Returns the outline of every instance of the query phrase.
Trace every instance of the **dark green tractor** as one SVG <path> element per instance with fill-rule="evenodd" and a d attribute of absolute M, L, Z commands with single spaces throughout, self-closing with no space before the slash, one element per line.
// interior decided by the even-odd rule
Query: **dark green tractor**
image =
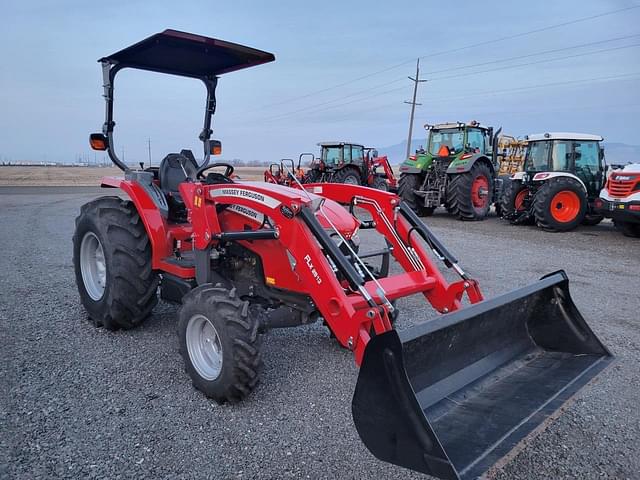
<path fill-rule="evenodd" d="M 485 127 L 474 121 L 467 124 L 461 122 L 435 125 L 424 125 L 428 131 L 427 148 L 418 151 L 407 159 L 400 167 L 399 195 L 419 215 L 430 216 L 438 206 L 444 205 L 448 212 L 462 220 L 482 220 L 487 214 L 493 201 L 499 197 L 500 182 L 496 181 L 497 163 L 497 139 L 501 129 L 494 133 L 493 127 Z"/>

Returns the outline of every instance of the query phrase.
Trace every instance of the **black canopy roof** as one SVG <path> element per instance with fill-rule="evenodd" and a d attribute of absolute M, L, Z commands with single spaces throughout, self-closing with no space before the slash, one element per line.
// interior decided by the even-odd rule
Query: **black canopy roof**
<path fill-rule="evenodd" d="M 189 33 L 167 29 L 109 56 L 101 58 L 99 62 L 106 61 L 110 63 L 128 67 L 197 78 L 222 74 L 276 60 L 273 54 L 241 45 Z"/>

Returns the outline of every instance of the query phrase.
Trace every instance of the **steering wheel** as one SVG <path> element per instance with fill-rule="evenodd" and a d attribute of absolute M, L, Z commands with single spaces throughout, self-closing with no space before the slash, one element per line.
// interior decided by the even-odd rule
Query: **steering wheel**
<path fill-rule="evenodd" d="M 226 163 L 213 163 L 199 168 L 196 174 L 196 178 L 200 179 L 204 178 L 203 173 L 207 170 L 217 167 L 225 167 L 225 171 L 223 175 L 227 180 L 234 171 L 234 166 L 230 164 Z M 223 174 L 218 174 L 221 175 Z"/>

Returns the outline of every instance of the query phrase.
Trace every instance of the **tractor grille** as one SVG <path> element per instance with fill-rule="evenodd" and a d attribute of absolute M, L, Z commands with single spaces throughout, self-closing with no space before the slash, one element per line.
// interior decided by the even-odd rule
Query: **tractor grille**
<path fill-rule="evenodd" d="M 618 174 L 612 174 L 608 182 L 608 189 L 609 193 L 612 197 L 621 198 L 627 197 L 629 195 L 635 190 L 640 190 L 640 175 Z"/>

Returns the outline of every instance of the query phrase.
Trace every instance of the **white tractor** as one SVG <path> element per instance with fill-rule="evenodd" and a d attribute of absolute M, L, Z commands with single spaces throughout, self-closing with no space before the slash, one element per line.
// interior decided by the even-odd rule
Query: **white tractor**
<path fill-rule="evenodd" d="M 530 135 L 524 138 L 528 141 L 524 167 L 524 171 L 513 174 L 507 184 L 503 194 L 501 204 L 503 216 L 513 224 L 535 224 L 548 231 L 570 231 L 581 224 L 596 225 L 603 219 L 602 213 L 596 212 L 594 203 L 604 185 L 606 166 L 604 160 L 604 150 L 601 145 L 603 138 L 597 135 L 561 132 Z"/>

